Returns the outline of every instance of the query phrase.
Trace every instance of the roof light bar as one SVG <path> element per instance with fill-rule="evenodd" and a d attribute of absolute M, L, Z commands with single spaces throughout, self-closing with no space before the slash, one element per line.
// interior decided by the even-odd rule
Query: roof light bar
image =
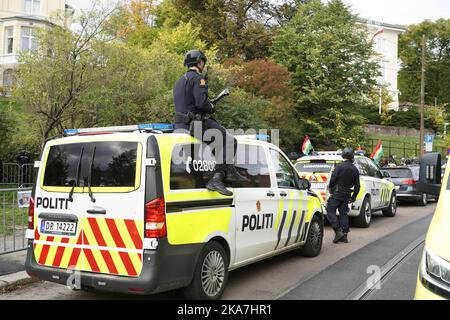
<path fill-rule="evenodd" d="M 123 126 L 102 127 L 94 128 L 67 129 L 63 131 L 66 136 L 78 135 L 76 134 L 87 133 L 110 132 L 130 132 L 138 130 L 149 130 L 166 131 L 170 131 L 174 130 L 173 124 L 163 123 L 156 123 L 152 124 L 142 124 Z"/>
<path fill-rule="evenodd" d="M 241 135 L 235 136 L 243 139 L 248 139 L 264 141 L 269 141 L 270 139 L 270 135 L 262 134 L 253 134 L 249 135 Z"/>

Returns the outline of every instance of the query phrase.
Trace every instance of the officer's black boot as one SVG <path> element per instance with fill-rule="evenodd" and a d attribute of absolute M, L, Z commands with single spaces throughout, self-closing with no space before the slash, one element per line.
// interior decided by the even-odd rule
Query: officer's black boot
<path fill-rule="evenodd" d="M 206 187 L 208 190 L 213 191 L 219 192 L 221 194 L 227 196 L 232 196 L 234 192 L 229 191 L 225 186 L 223 180 L 224 182 L 224 173 L 220 171 L 216 172 L 207 184 Z"/>
<path fill-rule="evenodd" d="M 346 243 L 349 243 L 348 237 L 346 232 L 345 234 L 344 232 L 344 238 L 343 236 L 340 240 L 340 242 Z"/>
<path fill-rule="evenodd" d="M 337 230 L 335 230 L 335 236 L 333 240 L 333 243 L 337 243 L 346 235 L 339 229 Z"/>
<path fill-rule="evenodd" d="M 244 182 L 248 182 L 249 180 L 248 178 L 244 176 L 239 173 L 234 165 L 228 165 L 227 168 L 227 173 L 226 177 L 227 181 L 236 182 L 240 182 L 238 181 Z"/>

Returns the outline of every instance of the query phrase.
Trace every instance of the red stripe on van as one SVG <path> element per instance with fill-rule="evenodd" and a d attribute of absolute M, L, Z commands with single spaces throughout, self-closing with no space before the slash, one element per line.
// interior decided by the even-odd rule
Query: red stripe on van
<path fill-rule="evenodd" d="M 125 244 L 115 223 L 114 219 L 105 219 L 112 237 L 117 247 L 122 248 L 126 248 Z"/>
<path fill-rule="evenodd" d="M 44 263 L 45 265 L 46 258 L 47 258 L 50 247 L 50 245 L 44 245 L 39 259 L 39 264 L 43 265 Z M 53 241 L 54 236 L 49 236 L 47 240 L 48 241 Z"/>
<path fill-rule="evenodd" d="M 138 231 L 134 220 L 124 220 L 129 233 L 132 239 L 136 249 L 142 249 L 143 247 L 143 241 Z"/>
<path fill-rule="evenodd" d="M 133 276 L 137 276 L 137 273 L 133 265 L 128 253 L 124 252 L 119 252 L 119 254 L 125 267 L 127 271 L 128 275 Z"/>
<path fill-rule="evenodd" d="M 86 248 L 83 248 L 83 251 L 87 259 L 92 271 L 96 272 L 100 272 L 100 270 L 93 254 L 91 250 Z M 84 237 L 84 243 L 85 245 L 89 245 L 89 243 L 86 237 Z"/>
<path fill-rule="evenodd" d="M 107 247 L 106 241 L 104 239 L 101 232 L 98 224 L 95 218 L 88 218 L 88 221 L 94 234 L 94 235 L 99 246 Z M 118 274 L 118 272 L 111 255 L 108 251 L 102 250 L 100 250 L 101 253 L 110 273 Z"/>
<path fill-rule="evenodd" d="M 74 248 L 74 251 L 73 249 L 72 254 L 68 265 L 68 269 L 75 269 L 76 265 L 78 261 L 79 256 L 81 252 L 81 248 Z M 83 240 L 84 234 L 83 230 L 82 229 L 81 231 L 76 244 L 79 245 L 81 245 Z"/>
<path fill-rule="evenodd" d="M 59 246 L 55 255 L 55 257 L 53 261 L 52 266 L 57 267 L 59 267 L 66 247 L 62 246 Z M 69 238 L 63 238 L 61 241 L 61 243 L 67 243 L 69 242 Z"/>

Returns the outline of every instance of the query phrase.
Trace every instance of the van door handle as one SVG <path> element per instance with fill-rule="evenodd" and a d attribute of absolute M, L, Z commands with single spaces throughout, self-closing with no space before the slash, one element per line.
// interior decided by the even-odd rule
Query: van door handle
<path fill-rule="evenodd" d="M 287 197 L 287 193 L 283 191 L 281 193 L 280 191 L 280 196 L 283 197 Z"/>
<path fill-rule="evenodd" d="M 87 209 L 87 213 L 92 214 L 106 214 L 106 210 L 104 208 L 96 206 L 92 206 L 94 207 L 90 207 Z"/>
<path fill-rule="evenodd" d="M 267 194 L 268 197 L 275 197 L 275 193 L 272 191 L 268 191 Z"/>

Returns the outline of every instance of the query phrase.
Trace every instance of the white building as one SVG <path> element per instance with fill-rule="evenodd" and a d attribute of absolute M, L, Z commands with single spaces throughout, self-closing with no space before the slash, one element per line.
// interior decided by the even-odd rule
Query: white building
<path fill-rule="evenodd" d="M 375 51 L 379 54 L 379 62 L 381 75 L 378 80 L 378 84 L 386 85 L 388 90 L 392 97 L 393 101 L 388 108 L 397 111 L 399 108 L 399 95 L 400 93 L 398 89 L 398 72 L 400 69 L 400 62 L 398 56 L 398 39 L 400 34 L 406 31 L 406 28 L 403 26 L 373 21 L 374 20 L 359 19 L 359 22 L 367 25 L 370 39 L 373 39 Z"/>
<path fill-rule="evenodd" d="M 14 80 L 14 70 L 17 66 L 20 53 L 32 50 L 38 45 L 35 36 L 36 28 L 51 26 L 57 24 L 62 24 L 69 26 L 71 23 L 74 11 L 71 7 L 65 4 L 65 0 L 0 0 L 0 87 L 7 91 Z M 61 19 L 56 17 L 63 17 Z"/>

